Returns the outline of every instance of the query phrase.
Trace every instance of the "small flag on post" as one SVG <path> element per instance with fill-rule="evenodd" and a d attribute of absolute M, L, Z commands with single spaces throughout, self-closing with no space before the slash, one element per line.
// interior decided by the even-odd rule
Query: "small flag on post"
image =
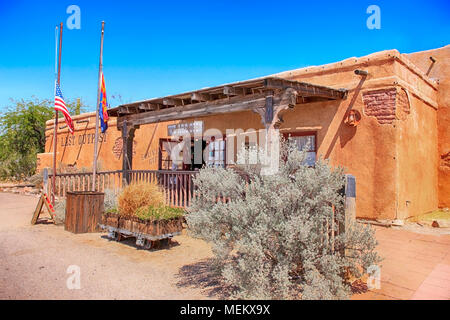
<path fill-rule="evenodd" d="M 70 132 L 73 134 L 74 132 L 74 128 L 73 121 L 67 108 L 65 104 L 63 96 L 58 83 L 56 83 L 55 96 L 55 104 L 54 108 L 56 111 L 60 111 L 63 113 L 65 120 Z"/>
<path fill-rule="evenodd" d="M 101 127 L 101 132 L 103 133 L 107 130 L 108 126 L 107 122 L 109 118 L 107 110 L 108 105 L 107 102 L 106 92 L 105 83 L 103 72 L 102 71 L 101 78 L 101 86 L 100 97 L 99 112 Z"/>

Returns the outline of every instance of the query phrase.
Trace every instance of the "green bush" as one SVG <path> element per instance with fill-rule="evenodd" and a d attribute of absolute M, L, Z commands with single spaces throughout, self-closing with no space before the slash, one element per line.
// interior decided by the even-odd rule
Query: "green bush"
<path fill-rule="evenodd" d="M 66 200 L 64 198 L 57 200 L 55 203 L 54 209 L 55 211 L 55 223 L 58 224 L 62 224 L 65 222 L 66 208 Z"/>
<path fill-rule="evenodd" d="M 0 113 L 0 179 L 23 180 L 35 173 L 36 165 L 36 157 L 37 153 L 44 152 L 45 146 L 45 131 L 46 121 L 52 119 L 55 113 L 53 100 L 41 100 L 34 98 L 27 100 L 23 100 L 12 101 L 13 106 L 5 107 Z M 65 101 L 72 115 L 76 107 L 75 101 Z M 82 103 L 78 105 L 82 112 L 86 109 Z M 61 119 L 63 114 L 60 114 Z"/>
<path fill-rule="evenodd" d="M 184 216 L 184 210 L 179 208 L 174 208 L 166 206 L 161 206 L 157 207 L 153 206 L 146 206 L 138 209 L 135 214 L 139 219 L 144 220 L 163 220 L 176 218 Z"/>
<path fill-rule="evenodd" d="M 109 189 L 105 189 L 104 192 L 104 211 L 107 212 L 117 212 L 118 210 L 118 202 L 117 197 L 114 191 L 114 190 Z"/>
<path fill-rule="evenodd" d="M 349 276 L 360 277 L 363 270 L 380 261 L 375 251 L 376 242 L 372 228 L 356 223 L 348 223 L 345 231 L 334 237 L 334 242 L 328 231 L 332 229 L 337 233 L 338 226 L 344 223 L 342 187 L 344 183 L 343 169 L 332 169 L 325 161 L 319 160 L 314 167 L 305 166 L 305 153 L 297 151 L 293 144 L 283 143 L 279 173 L 272 175 L 261 175 L 255 166 L 241 166 L 239 170 L 218 168 L 203 168 L 195 179 L 198 197 L 194 199 L 186 217 L 190 232 L 195 236 L 212 243 L 215 259 L 214 268 L 234 290 L 233 298 L 255 299 L 344 299 L 350 296 Z M 333 215 L 332 204 L 335 208 L 335 224 L 331 224 Z M 227 201 L 216 201 L 218 195 L 224 197 Z"/>

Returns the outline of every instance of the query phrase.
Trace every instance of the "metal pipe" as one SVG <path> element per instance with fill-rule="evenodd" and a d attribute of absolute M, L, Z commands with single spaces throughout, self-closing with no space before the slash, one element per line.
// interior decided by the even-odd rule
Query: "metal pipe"
<path fill-rule="evenodd" d="M 368 72 L 363 70 L 358 69 L 353 72 L 357 75 L 367 76 L 368 74 Z"/>
<path fill-rule="evenodd" d="M 104 21 L 102 21 L 101 37 L 100 50 L 99 73 L 98 74 L 98 85 L 97 96 L 96 113 L 95 134 L 94 151 L 93 172 L 92 187 L 92 191 L 97 191 L 95 186 L 96 182 L 97 164 L 98 142 L 99 119 L 100 92 L 101 91 L 102 79 L 103 76 L 102 71 L 103 57 L 102 59 L 103 54 L 103 50 L 104 28 Z"/>
<path fill-rule="evenodd" d="M 58 110 L 55 110 L 54 132 L 53 143 L 54 143 L 53 150 L 53 162 L 52 185 L 52 194 L 51 198 L 53 207 L 55 204 L 55 195 L 56 173 L 56 168 L 57 146 L 57 141 L 58 119 Z M 58 62 L 57 79 L 57 84 L 60 85 L 60 81 L 61 61 L 62 39 L 63 31 L 63 24 L 62 22 L 60 23 L 59 42 Z"/>

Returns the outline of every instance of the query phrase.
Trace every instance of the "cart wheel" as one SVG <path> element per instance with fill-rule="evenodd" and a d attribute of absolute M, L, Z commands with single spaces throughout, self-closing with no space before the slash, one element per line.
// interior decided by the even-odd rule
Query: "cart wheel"
<path fill-rule="evenodd" d="M 160 247 L 160 241 L 158 240 L 154 240 L 156 241 L 152 241 L 152 248 L 155 249 Z"/>
<path fill-rule="evenodd" d="M 152 241 L 147 239 L 145 241 L 144 247 L 143 245 L 144 249 L 148 249 L 147 250 L 152 248 Z"/>

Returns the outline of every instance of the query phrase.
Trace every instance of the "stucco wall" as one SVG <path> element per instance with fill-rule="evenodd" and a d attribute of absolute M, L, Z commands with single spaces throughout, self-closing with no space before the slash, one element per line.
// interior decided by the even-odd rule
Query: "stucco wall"
<path fill-rule="evenodd" d="M 446 95 L 442 95 L 441 89 L 410 61 L 408 56 L 400 55 L 395 49 L 360 58 L 353 58 L 326 66 L 312 67 L 280 73 L 274 76 L 338 88 L 346 88 L 350 91 L 347 99 L 342 101 L 321 102 L 298 105 L 283 114 L 283 122 L 280 128 L 281 132 L 317 131 L 318 154 L 330 160 L 330 164 L 342 166 L 357 178 L 357 216 L 372 219 L 401 219 L 435 209 L 445 196 L 446 188 L 441 186 L 442 181 L 448 185 L 440 170 L 438 183 L 438 139 L 440 153 L 447 145 L 442 140 L 449 132 L 436 124 L 446 118 L 438 115 L 438 104 L 448 100 Z M 167 123 L 143 125 L 136 131 L 133 169 L 158 169 L 158 140 L 167 136 Z M 186 121 L 203 120 L 205 130 L 216 128 L 225 133 L 226 129 L 263 129 L 259 114 L 249 111 L 222 115 L 190 119 Z M 100 148 L 100 157 L 102 170 L 120 169 L 123 161 L 117 150 L 120 146 L 120 134 L 113 121 Z M 93 143 L 84 142 L 62 148 L 58 143 L 58 160 L 68 164 L 87 167 L 92 165 Z M 52 148 L 52 121 L 48 122 L 46 154 L 40 155 L 42 167 L 50 164 Z M 350 109 L 359 111 L 363 118 L 356 128 L 343 123 Z M 74 141 L 82 141 L 81 134 L 93 134 L 93 118 L 87 129 L 80 130 L 83 125 L 78 125 Z M 366 79 L 353 73 L 355 69 L 367 70 L 369 75 Z"/>
<path fill-rule="evenodd" d="M 412 53 L 406 55 L 414 64 L 424 72 L 429 74 L 430 77 L 439 80 L 438 98 L 437 98 L 439 107 L 437 113 L 438 143 L 438 177 L 439 199 L 439 207 L 450 207 L 450 44 L 442 48 L 427 51 Z M 434 64 L 430 59 L 430 55 L 437 60 Z"/>

